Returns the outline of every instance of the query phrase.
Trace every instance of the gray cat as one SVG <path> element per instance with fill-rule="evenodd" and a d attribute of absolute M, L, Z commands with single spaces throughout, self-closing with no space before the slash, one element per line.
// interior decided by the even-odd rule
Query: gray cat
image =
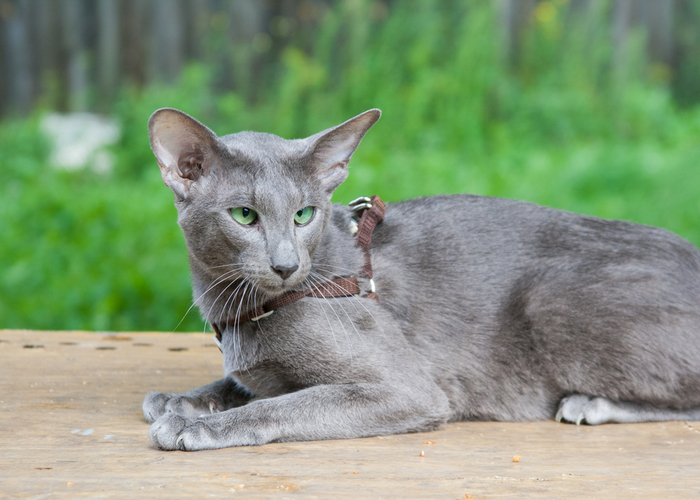
<path fill-rule="evenodd" d="M 432 430 L 449 421 L 472 420 L 528 421 L 546 419 L 585 424 L 700 419 L 700 252 L 691 244 L 663 229 L 578 215 L 517 201 L 467 195 L 429 197 L 391 204 L 372 233 L 368 262 L 355 236 L 357 214 L 382 202 L 362 200 L 352 208 L 330 203 L 332 192 L 346 179 L 349 160 L 367 130 L 379 119 L 380 110 L 372 110 L 306 139 L 286 140 L 270 134 L 246 132 L 219 137 L 195 119 L 175 109 L 156 110 L 149 122 L 150 141 L 166 184 L 172 189 L 188 249 L 196 304 L 221 336 L 225 378 L 184 394 L 149 393 L 142 405 L 153 443 L 163 450 L 197 450 L 285 441 L 348 438 Z M 297 290 L 307 295 L 278 308 L 260 307 Z M 315 293 L 326 288 L 346 293 Z"/>

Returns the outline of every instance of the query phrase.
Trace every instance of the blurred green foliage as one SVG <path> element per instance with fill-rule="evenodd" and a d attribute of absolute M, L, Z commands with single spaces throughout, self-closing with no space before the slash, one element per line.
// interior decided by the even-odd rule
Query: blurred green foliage
<path fill-rule="evenodd" d="M 191 114 L 222 135 L 242 130 L 266 131 L 290 138 L 310 135 L 376 106 L 385 113 L 353 157 L 349 179 L 337 191 L 334 200 L 344 203 L 360 195 L 378 194 L 388 201 L 433 194 L 467 192 L 520 199 L 587 214 L 662 226 L 700 244 L 700 176 L 696 162 L 700 155 L 700 107 L 679 109 L 658 69 L 642 58 L 643 32 L 634 36 L 623 61 L 617 60 L 610 42 L 610 27 L 605 5 L 572 20 L 564 1 L 542 2 L 514 53 L 507 55 L 492 2 L 405 1 L 391 4 L 343 0 L 326 13 L 313 40 L 303 39 L 286 47 L 265 81 L 256 82 L 256 100 L 214 90 L 215 68 L 192 64 L 176 85 L 124 90 L 112 113 L 122 125 L 122 139 L 113 149 L 117 162 L 111 174 L 58 171 L 48 165 L 49 148 L 39 131 L 40 112 L 28 120 L 0 122 L 0 239 L 0 328 L 120 330 L 174 330 L 192 303 L 184 242 L 177 225 L 171 194 L 163 184 L 148 145 L 146 125 L 149 115 L 160 106 L 177 107 Z M 192 311 L 179 326 L 180 331 L 203 329 L 203 321 Z"/>

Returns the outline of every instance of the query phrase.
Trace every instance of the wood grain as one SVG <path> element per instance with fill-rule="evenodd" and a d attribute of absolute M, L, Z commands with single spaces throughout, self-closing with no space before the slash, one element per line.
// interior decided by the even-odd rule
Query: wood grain
<path fill-rule="evenodd" d="M 700 423 L 680 422 L 585 427 L 546 422 L 526 423 L 498 423 L 476 422 L 450 424 L 438 432 L 337 441 L 292 443 L 191 453 L 158 451 L 152 447 L 141 411 L 142 398 L 151 390 L 181 392 L 221 377 L 221 357 L 208 334 L 121 333 L 113 336 L 101 333 L 10 331 L 0 331 L 0 498 L 380 498 L 418 498 L 435 499 L 486 498 L 699 498 L 700 490 Z"/>

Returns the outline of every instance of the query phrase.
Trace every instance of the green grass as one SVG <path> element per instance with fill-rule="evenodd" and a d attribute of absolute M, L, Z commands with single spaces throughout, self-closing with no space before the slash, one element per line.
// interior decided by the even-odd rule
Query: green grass
<path fill-rule="evenodd" d="M 0 306 L 0 328 L 123 330 L 174 330 L 191 304 L 185 245 L 177 224 L 171 193 L 162 183 L 148 144 L 146 125 L 149 115 L 160 106 L 176 106 L 201 120 L 221 135 L 242 130 L 268 131 L 289 138 L 310 135 L 372 107 L 380 107 L 385 114 L 366 137 L 352 161 L 349 179 L 337 191 L 334 199 L 343 203 L 360 195 L 378 194 L 388 201 L 435 194 L 465 192 L 522 199 L 567 210 L 665 227 L 700 245 L 700 140 L 700 107 L 680 109 L 671 97 L 669 81 L 658 80 L 659 71 L 642 58 L 643 32 L 633 38 L 625 65 L 616 64 L 609 40 L 608 5 L 573 17 L 565 28 L 566 2 L 544 2 L 549 10 L 537 13 L 516 54 L 506 55 L 491 2 L 395 2 L 387 12 L 375 2 L 345 0 L 326 13 L 313 38 L 293 41 L 268 68 L 253 100 L 237 92 L 215 92 L 213 65 L 191 65 L 176 85 L 124 90 L 112 114 L 121 122 L 124 135 L 114 151 L 118 163 L 110 175 L 59 172 L 47 165 L 48 148 L 37 128 L 40 112 L 26 120 L 0 122 Z M 203 322 L 193 310 L 178 329 L 202 330 Z"/>

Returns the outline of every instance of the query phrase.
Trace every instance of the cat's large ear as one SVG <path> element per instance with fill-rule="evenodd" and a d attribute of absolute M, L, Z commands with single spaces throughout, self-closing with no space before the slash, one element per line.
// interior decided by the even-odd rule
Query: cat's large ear
<path fill-rule="evenodd" d="M 365 134 L 369 129 L 381 117 L 381 111 L 377 109 L 371 109 L 339 125 L 308 138 L 311 143 L 308 149 L 312 151 L 311 162 L 312 166 L 321 185 L 330 194 L 345 180 L 348 174 L 348 162 Z"/>
<path fill-rule="evenodd" d="M 211 153 L 217 141 L 216 135 L 208 128 L 184 112 L 171 108 L 162 108 L 153 113 L 149 120 L 149 135 L 151 148 L 157 160 L 165 184 L 181 199 L 186 198 L 189 193 L 191 185 L 208 172 L 205 162 L 205 156 Z"/>

